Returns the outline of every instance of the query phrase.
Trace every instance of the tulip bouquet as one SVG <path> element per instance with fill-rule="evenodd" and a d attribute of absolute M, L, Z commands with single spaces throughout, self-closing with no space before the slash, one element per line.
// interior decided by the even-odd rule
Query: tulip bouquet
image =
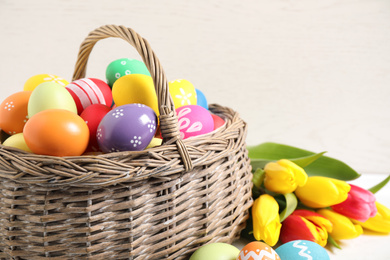
<path fill-rule="evenodd" d="M 357 172 L 343 162 L 323 155 L 324 153 L 314 153 L 294 147 L 273 143 L 265 143 L 248 149 L 253 172 L 253 195 L 254 203 L 251 210 L 251 215 L 246 228 L 241 235 L 252 240 L 262 240 L 271 246 L 295 240 L 309 240 L 315 242 L 324 247 L 328 244 L 340 248 L 338 241 L 355 238 L 361 235 L 364 229 L 381 233 L 390 233 L 390 209 L 377 202 L 374 194 L 389 182 L 390 176 L 377 185 L 369 189 L 364 189 L 348 182 L 361 176 Z"/>

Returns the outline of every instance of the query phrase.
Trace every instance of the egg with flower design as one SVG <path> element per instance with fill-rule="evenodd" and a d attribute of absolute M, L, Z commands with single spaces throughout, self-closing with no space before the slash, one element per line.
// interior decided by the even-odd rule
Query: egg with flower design
<path fill-rule="evenodd" d="M 196 90 L 192 83 L 187 80 L 183 79 L 176 79 L 178 80 L 170 81 L 169 84 L 169 91 L 171 96 L 174 103 L 175 109 L 176 109 L 183 106 L 190 105 L 197 105 L 197 95 Z"/>
<path fill-rule="evenodd" d="M 5 132 L 10 135 L 21 133 L 23 130 L 24 126 L 28 119 L 28 104 L 32 91 L 20 91 L 9 96 L 1 103 L 0 108 L 0 128 Z"/>
<path fill-rule="evenodd" d="M 106 153 L 110 152 L 133 151 L 139 151 L 145 149 L 151 141 L 155 134 L 157 127 L 157 117 L 153 109 L 143 104 L 136 103 L 134 104 L 128 104 L 117 107 L 106 114 L 101 121 L 97 129 L 96 135 L 98 144 L 101 150 Z"/>

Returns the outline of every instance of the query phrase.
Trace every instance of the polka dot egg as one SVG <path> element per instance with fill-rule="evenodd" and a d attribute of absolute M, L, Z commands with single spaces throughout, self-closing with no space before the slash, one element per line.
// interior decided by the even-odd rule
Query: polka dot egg
<path fill-rule="evenodd" d="M 150 76 L 150 73 L 147 68 L 145 64 L 141 61 L 134 59 L 124 58 L 113 61 L 109 64 L 106 70 L 106 74 L 107 84 L 111 87 L 112 87 L 116 80 L 126 75 L 135 74 L 141 74 L 145 75 Z"/>
<path fill-rule="evenodd" d="M 25 124 L 27 122 L 28 114 L 28 102 L 31 95 L 32 91 L 22 91 L 13 94 L 5 99 L 1 104 L 0 109 L 0 128 L 5 132 L 11 135 L 22 132 Z"/>
<path fill-rule="evenodd" d="M 279 260 L 281 259 L 274 249 L 270 246 L 262 242 L 256 241 L 254 241 L 244 246 L 239 255 L 237 259 L 238 260 L 250 260 L 254 259 L 259 260 Z"/>
<path fill-rule="evenodd" d="M 157 117 L 152 108 L 142 104 L 125 104 L 127 105 L 120 106 L 112 110 L 105 115 L 99 125 L 96 133 L 98 144 L 101 150 L 106 153 L 110 152 L 131 151 L 137 151 L 145 149 L 151 141 L 155 134 L 157 126 Z"/>

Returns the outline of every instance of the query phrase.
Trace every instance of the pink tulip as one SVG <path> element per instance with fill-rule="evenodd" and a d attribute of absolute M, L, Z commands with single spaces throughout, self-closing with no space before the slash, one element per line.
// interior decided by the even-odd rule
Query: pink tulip
<path fill-rule="evenodd" d="M 369 191 L 354 185 L 350 184 L 351 190 L 349 191 L 347 199 L 343 202 L 332 206 L 331 207 L 334 211 L 347 217 L 363 222 L 376 215 L 377 209 L 375 205 L 376 200 L 374 194 Z"/>

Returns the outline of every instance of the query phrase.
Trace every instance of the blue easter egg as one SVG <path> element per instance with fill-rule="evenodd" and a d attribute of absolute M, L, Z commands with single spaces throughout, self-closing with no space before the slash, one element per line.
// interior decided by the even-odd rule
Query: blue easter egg
<path fill-rule="evenodd" d="M 282 260 L 288 260 L 331 260 L 327 252 L 323 247 L 316 243 L 311 241 L 303 240 L 294 240 L 296 241 L 291 241 L 282 245 L 275 250 Z"/>
<path fill-rule="evenodd" d="M 199 89 L 195 89 L 197 97 L 197 105 L 204 107 L 206 109 L 208 109 L 208 103 L 206 98 L 204 94 Z"/>

